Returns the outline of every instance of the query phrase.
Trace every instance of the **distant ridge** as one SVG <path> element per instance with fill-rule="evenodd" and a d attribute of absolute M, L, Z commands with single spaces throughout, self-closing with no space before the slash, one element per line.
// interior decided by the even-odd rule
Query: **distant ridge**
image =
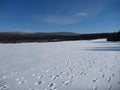
<path fill-rule="evenodd" d="M 56 35 L 69 36 L 80 35 L 78 33 L 70 32 L 0 32 L 0 34 L 29 34 L 40 35 L 44 36 L 43 35 L 47 36 L 45 35 Z"/>

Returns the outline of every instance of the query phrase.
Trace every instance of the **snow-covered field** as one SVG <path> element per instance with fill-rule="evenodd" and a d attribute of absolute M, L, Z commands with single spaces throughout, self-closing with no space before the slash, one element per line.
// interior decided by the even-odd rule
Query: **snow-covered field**
<path fill-rule="evenodd" d="M 63 42 L 41 43 L 31 43 L 11 44 L 0 44 L 0 90 L 120 90 L 120 42 L 108 42 L 104 39 L 100 40 L 84 41 L 69 41 Z"/>

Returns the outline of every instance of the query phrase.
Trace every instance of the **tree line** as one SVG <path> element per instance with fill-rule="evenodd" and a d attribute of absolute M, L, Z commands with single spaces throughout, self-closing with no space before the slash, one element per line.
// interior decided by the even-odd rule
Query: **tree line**
<path fill-rule="evenodd" d="M 0 43 L 14 43 L 29 42 L 53 42 L 64 41 L 79 40 L 87 40 L 98 39 L 107 38 L 108 41 L 120 41 L 120 32 L 108 33 L 101 33 L 87 34 L 83 34 L 67 33 L 62 32 L 64 33 L 23 33 L 17 32 L 13 33 L 5 32 L 7 33 L 2 32 L 4 33 L 0 33 Z"/>
<path fill-rule="evenodd" d="M 107 41 L 120 41 L 120 31 L 112 33 L 107 36 Z"/>

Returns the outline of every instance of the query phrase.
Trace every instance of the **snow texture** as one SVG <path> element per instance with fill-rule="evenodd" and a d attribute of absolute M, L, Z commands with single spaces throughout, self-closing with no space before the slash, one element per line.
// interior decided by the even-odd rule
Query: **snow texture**
<path fill-rule="evenodd" d="M 0 44 L 0 90 L 120 90 L 120 42 L 108 42 L 104 39 L 99 39 L 101 40 L 77 41 L 53 42 L 51 43 L 31 43 L 11 44 Z"/>

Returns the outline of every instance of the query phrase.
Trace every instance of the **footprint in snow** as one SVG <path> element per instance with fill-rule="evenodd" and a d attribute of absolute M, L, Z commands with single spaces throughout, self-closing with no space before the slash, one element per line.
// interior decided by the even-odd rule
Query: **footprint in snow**
<path fill-rule="evenodd" d="M 5 85 L 1 87 L 0 86 L 0 90 L 3 90 L 9 88 L 10 86 L 11 85 L 7 84 Z"/>
<path fill-rule="evenodd" d="M 50 87 L 50 90 L 55 90 L 57 88 L 55 83 L 50 83 L 48 86 L 49 89 Z"/>
<path fill-rule="evenodd" d="M 54 80 L 60 77 L 60 75 L 58 73 L 55 77 L 54 75 L 49 77 L 51 77 L 51 80 Z"/>
<path fill-rule="evenodd" d="M 87 72 L 82 73 L 85 75 L 87 75 Z"/>
<path fill-rule="evenodd" d="M 28 83 L 27 82 L 27 80 L 22 80 L 24 81 L 19 81 L 18 84 Z"/>
<path fill-rule="evenodd" d="M 103 79 L 105 75 L 104 74 L 103 72 L 101 75 L 101 76 Z"/>
<path fill-rule="evenodd" d="M 120 84 L 120 82 L 117 83 Z"/>
<path fill-rule="evenodd" d="M 50 76 L 51 80 L 53 80 L 57 78 L 53 75 L 54 76 Z"/>
<path fill-rule="evenodd" d="M 70 71 L 71 71 L 75 70 L 73 69 L 70 67 L 69 66 Z"/>
<path fill-rule="evenodd" d="M 16 81 L 19 81 L 21 79 L 17 78 Z"/>
<path fill-rule="evenodd" d="M 33 78 L 34 77 L 38 74 L 33 73 L 35 74 L 32 74 Z"/>
<path fill-rule="evenodd" d="M 72 79 L 71 81 L 67 80 L 69 81 L 65 81 L 61 84 L 63 84 L 63 86 L 67 86 L 72 84 Z"/>
<path fill-rule="evenodd" d="M 88 67 L 91 68 L 93 66 L 91 65 Z"/>
<path fill-rule="evenodd" d="M 36 85 L 41 85 L 42 83 L 42 81 L 39 81 L 34 84 Z"/>
<path fill-rule="evenodd" d="M 58 73 L 55 77 L 54 75 L 49 77 L 51 77 L 51 80 L 57 79 L 58 78 L 62 76 L 60 75 L 64 72 L 62 72 Z"/>
<path fill-rule="evenodd" d="M 115 75 L 113 72 L 112 76 L 114 77 Z"/>
<path fill-rule="evenodd" d="M 64 81 L 63 84 L 64 86 L 69 85 L 69 81 Z"/>
<path fill-rule="evenodd" d="M 87 72 L 82 72 L 79 74 L 83 75 L 87 75 Z"/>
<path fill-rule="evenodd" d="M 39 79 L 43 78 L 43 75 L 40 75 L 36 78 Z"/>
<path fill-rule="evenodd" d="M 92 62 L 95 63 L 95 61 Z"/>
<path fill-rule="evenodd" d="M 64 72 L 60 72 L 59 75 L 60 75 Z"/>
<path fill-rule="evenodd" d="M 57 67 L 54 67 L 54 69 L 57 69 Z"/>
<path fill-rule="evenodd" d="M 17 72 L 12 72 L 7 76 L 14 76 L 19 73 Z"/>
<path fill-rule="evenodd" d="M 110 82 L 111 81 L 111 77 L 109 76 L 107 80 L 107 82 Z"/>
<path fill-rule="evenodd" d="M 11 75 L 15 75 L 19 73 L 18 72 L 15 72 L 11 73 Z"/>
<path fill-rule="evenodd" d="M 96 79 L 95 77 L 92 81 L 92 82 L 96 82 L 98 80 L 98 76 Z"/>
<path fill-rule="evenodd" d="M 82 75 L 85 73 L 83 72 L 79 73 Z"/>
<path fill-rule="evenodd" d="M 69 72 L 67 72 L 66 75 L 69 75 Z"/>
<path fill-rule="evenodd" d="M 28 82 L 26 81 L 19 81 L 18 84 L 22 84 Z"/>
<path fill-rule="evenodd" d="M 20 78 L 17 78 L 16 80 L 18 83 L 19 84 L 27 83 L 27 79 L 26 81 L 24 77 Z"/>
<path fill-rule="evenodd" d="M 104 70 L 102 69 L 98 70 L 101 72 Z"/>
<path fill-rule="evenodd" d="M 67 77 L 70 79 L 71 79 L 75 78 L 72 76 Z"/>

